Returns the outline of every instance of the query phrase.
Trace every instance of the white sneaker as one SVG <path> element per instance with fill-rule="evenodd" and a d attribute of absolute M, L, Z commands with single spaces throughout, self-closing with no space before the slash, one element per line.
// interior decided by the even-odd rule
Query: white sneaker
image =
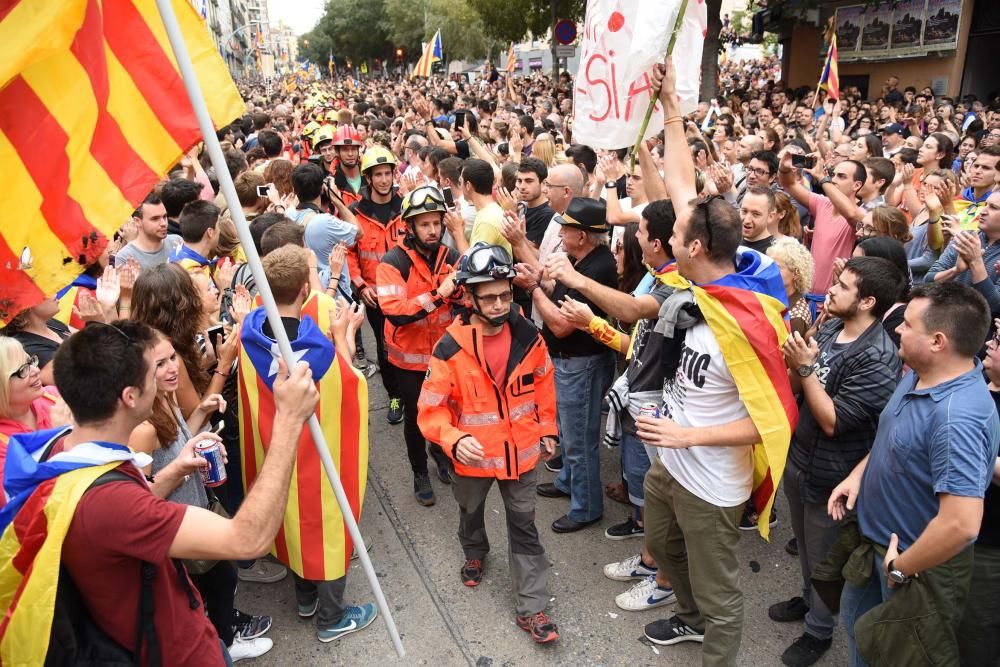
<path fill-rule="evenodd" d="M 605 576 L 616 581 L 629 581 L 639 579 L 643 579 L 651 575 L 656 575 L 657 568 L 651 568 L 642 563 L 641 557 L 640 553 L 622 561 L 605 565 L 603 571 Z"/>
<path fill-rule="evenodd" d="M 235 639 L 233 643 L 228 649 L 231 658 L 233 662 L 245 659 L 255 658 L 265 654 L 274 646 L 271 638 L 261 637 L 250 640 Z"/>
<path fill-rule="evenodd" d="M 261 558 L 256 560 L 250 568 L 238 568 L 238 577 L 240 581 L 260 583 L 274 583 L 280 581 L 286 577 L 287 573 L 287 569 L 281 564 L 272 562 L 264 558 Z"/>
<path fill-rule="evenodd" d="M 673 589 L 660 587 L 656 582 L 655 575 L 650 575 L 645 579 L 636 583 L 627 591 L 617 596 L 615 600 L 617 606 L 626 611 L 642 611 L 677 602 Z"/>

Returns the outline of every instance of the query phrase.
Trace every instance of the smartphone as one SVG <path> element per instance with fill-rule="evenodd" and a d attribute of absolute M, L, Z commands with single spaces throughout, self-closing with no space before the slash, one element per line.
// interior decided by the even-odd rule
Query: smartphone
<path fill-rule="evenodd" d="M 522 201 L 517 202 L 517 207 L 518 216 L 521 220 L 525 217 L 527 209 L 527 203 Z"/>
<path fill-rule="evenodd" d="M 454 128 L 459 129 L 465 125 L 465 110 L 458 110 L 454 112 Z"/>
<path fill-rule="evenodd" d="M 791 159 L 794 167 L 812 169 L 816 163 L 815 157 L 804 155 L 792 154 Z"/>
<path fill-rule="evenodd" d="M 209 328 L 207 332 L 210 344 L 214 350 L 218 350 L 220 337 L 222 336 L 224 329 L 223 325 L 219 324 Z"/>
<path fill-rule="evenodd" d="M 263 185 L 261 186 L 256 186 L 256 193 L 259 198 L 266 198 L 268 195 L 269 185 Z"/>
<path fill-rule="evenodd" d="M 444 187 L 442 191 L 446 207 L 450 210 L 454 209 L 455 204 L 454 197 L 452 191 L 450 187 Z"/>

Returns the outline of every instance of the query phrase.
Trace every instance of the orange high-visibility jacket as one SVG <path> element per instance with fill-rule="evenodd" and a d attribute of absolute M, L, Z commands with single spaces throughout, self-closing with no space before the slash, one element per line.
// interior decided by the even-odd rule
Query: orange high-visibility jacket
<path fill-rule="evenodd" d="M 507 366 L 508 376 L 504 387 L 497 386 L 488 369 L 483 353 L 483 332 L 481 327 L 470 323 L 467 315 L 451 324 L 434 350 L 418 403 L 418 424 L 424 436 L 441 447 L 453 461 L 456 473 L 463 476 L 514 479 L 535 467 L 540 456 L 542 436 L 558 437 L 554 368 L 542 337 L 533 325 L 513 307 L 508 322 L 511 329 L 511 349 Z M 455 459 L 454 448 L 460 438 L 472 435 L 484 448 L 483 459 L 466 466 Z"/>
<path fill-rule="evenodd" d="M 366 286 L 375 289 L 377 282 L 377 267 L 386 253 L 398 244 L 400 238 L 406 235 L 406 227 L 401 218 L 402 199 L 395 192 L 391 201 L 393 217 L 385 223 L 375 217 L 374 210 L 376 205 L 370 198 L 361 199 L 350 207 L 356 218 L 358 227 L 363 230 L 363 235 L 353 248 L 349 248 L 347 260 L 352 282 L 358 290 Z"/>
<path fill-rule="evenodd" d="M 377 268 L 376 292 L 380 308 L 385 316 L 385 343 L 388 359 L 396 367 L 408 370 L 423 371 L 427 369 L 433 348 L 453 319 L 446 299 L 438 294 L 437 289 L 449 274 L 458 257 L 455 251 L 444 245 L 440 246 L 432 262 L 415 250 L 409 238 L 404 236 L 395 247 L 388 251 Z"/>

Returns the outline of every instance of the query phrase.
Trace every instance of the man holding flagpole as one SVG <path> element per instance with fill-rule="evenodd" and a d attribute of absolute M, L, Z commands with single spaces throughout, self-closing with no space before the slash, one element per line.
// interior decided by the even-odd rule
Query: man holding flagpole
<path fill-rule="evenodd" d="M 674 204 L 677 217 L 670 243 L 679 270 L 659 277 L 678 289 L 673 298 L 693 299 L 702 319 L 683 331 L 676 376 L 665 380 L 659 416 L 642 415 L 636 420 L 639 439 L 660 449 L 645 479 L 646 542 L 656 562 L 668 575 L 677 598 L 676 615 L 646 625 L 645 636 L 655 644 L 670 645 L 686 641 L 704 642 L 702 665 L 736 665 L 744 619 L 736 553 L 742 508 L 755 488 L 759 514 L 768 515 L 782 470 L 797 412 L 780 347 L 788 333 L 782 318 L 785 294 L 777 264 L 755 252 L 741 247 L 741 224 L 736 210 L 719 196 L 695 200 L 694 166 L 688 150 L 676 90 L 676 75 L 670 57 L 664 66 L 657 66 L 652 77 L 664 110 L 665 149 L 678 163 L 663 176 L 668 196 Z M 760 522 L 759 530 L 767 536 L 767 522 Z"/>

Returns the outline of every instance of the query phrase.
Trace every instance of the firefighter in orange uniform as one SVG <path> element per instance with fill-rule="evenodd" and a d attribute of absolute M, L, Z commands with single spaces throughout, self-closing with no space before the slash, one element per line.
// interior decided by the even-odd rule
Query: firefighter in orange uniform
<path fill-rule="evenodd" d="M 417 425 L 417 401 L 433 348 L 453 319 L 448 302 L 456 290 L 454 265 L 458 258 L 455 251 L 441 244 L 445 206 L 444 197 L 438 189 L 430 186 L 421 186 L 412 191 L 403 202 L 402 215 L 407 234 L 383 257 L 376 270 L 376 292 L 379 306 L 385 319 L 384 333 L 387 361 L 395 378 L 404 410 L 404 435 L 409 460 L 414 477 L 414 494 L 419 505 L 430 506 L 436 502 L 427 469 L 427 443 Z M 431 454 L 435 459 L 440 482 L 451 484 L 451 461 L 439 448 L 431 446 Z"/>
<path fill-rule="evenodd" d="M 351 125 L 343 125 L 338 128 L 334 134 L 331 144 L 337 160 L 328 162 L 325 153 L 324 158 L 328 171 L 333 175 L 334 181 L 341 194 L 345 204 L 349 206 L 362 198 L 364 187 L 360 166 L 360 152 L 364 143 L 358 131 Z"/>
<path fill-rule="evenodd" d="M 511 306 L 514 269 L 510 255 L 500 246 L 478 243 L 462 259 L 456 280 L 465 288 L 468 313 L 452 323 L 434 351 L 419 400 L 418 422 L 423 434 L 449 454 L 454 463 L 453 491 L 460 508 L 459 537 L 466 558 L 460 573 L 464 584 L 471 587 L 480 583 L 489 546 L 484 523 L 485 500 L 496 480 L 505 506 L 509 545 L 508 555 L 514 590 L 517 596 L 516 623 L 540 644 L 559 639 L 556 625 L 546 614 L 549 564 L 535 527 L 536 467 L 541 456 L 552 458 L 557 446 L 556 403 L 554 369 L 545 344 L 536 327 Z"/>

